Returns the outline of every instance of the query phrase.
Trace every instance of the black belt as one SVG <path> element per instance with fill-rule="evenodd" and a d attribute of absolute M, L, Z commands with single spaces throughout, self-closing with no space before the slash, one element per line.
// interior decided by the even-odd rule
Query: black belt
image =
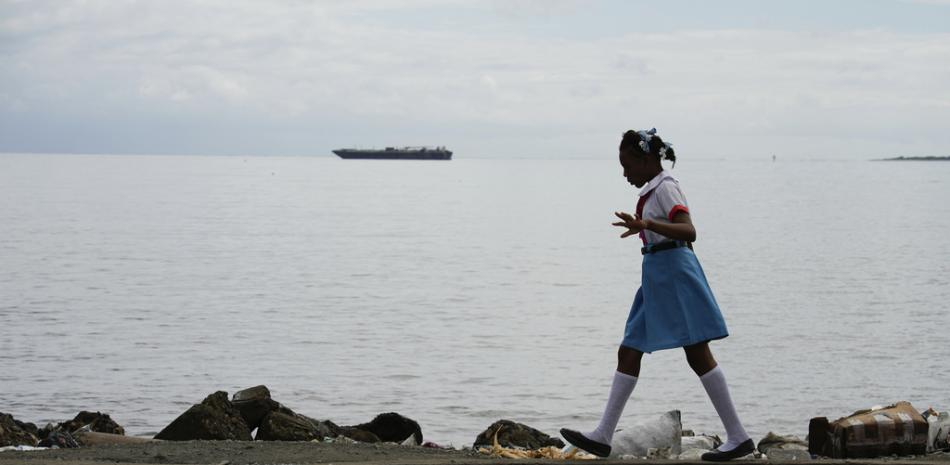
<path fill-rule="evenodd" d="M 642 255 L 646 255 L 651 253 L 683 247 L 687 247 L 691 248 L 690 243 L 683 241 L 669 241 L 655 244 L 650 244 L 641 248 Z"/>

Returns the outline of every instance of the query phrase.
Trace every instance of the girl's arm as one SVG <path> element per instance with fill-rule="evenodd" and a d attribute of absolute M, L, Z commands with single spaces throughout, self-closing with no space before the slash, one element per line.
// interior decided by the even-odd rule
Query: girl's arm
<path fill-rule="evenodd" d="M 689 213 L 681 211 L 674 215 L 672 223 L 647 219 L 643 221 L 646 229 L 657 233 L 675 240 L 679 240 L 693 243 L 696 239 L 696 231 L 691 221 Z"/>
<path fill-rule="evenodd" d="M 622 239 L 638 233 L 644 229 L 652 231 L 675 240 L 680 240 L 688 242 L 694 242 L 696 238 L 696 231 L 687 212 L 681 211 L 674 215 L 672 223 L 662 221 L 648 220 L 644 220 L 624 212 L 615 212 L 615 215 L 623 221 L 612 224 L 629 229 L 621 235 Z"/>

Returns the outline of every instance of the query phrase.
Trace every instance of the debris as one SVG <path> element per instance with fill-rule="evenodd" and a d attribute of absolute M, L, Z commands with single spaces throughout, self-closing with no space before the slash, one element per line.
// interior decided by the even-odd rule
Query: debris
<path fill-rule="evenodd" d="M 473 445 L 473 449 L 492 446 L 493 437 L 498 436 L 498 442 L 502 447 L 533 450 L 551 446 L 558 448 L 565 448 L 565 443 L 558 438 L 554 438 L 536 429 L 521 423 L 503 419 L 495 422 L 478 435 Z"/>
<path fill-rule="evenodd" d="M 39 447 L 56 448 L 78 448 L 79 445 L 76 441 L 68 432 L 55 430 L 51 432 L 37 444 Z"/>
<path fill-rule="evenodd" d="M 684 436 L 681 440 L 681 448 L 684 452 L 689 449 L 700 449 L 706 451 L 714 449 L 723 444 L 722 441 L 718 436 L 702 435 L 697 436 Z"/>
<path fill-rule="evenodd" d="M 106 445 L 133 444 L 147 442 L 154 442 L 154 439 L 121 435 L 91 431 L 86 431 L 80 430 L 72 435 L 79 445 L 83 446 Z"/>
<path fill-rule="evenodd" d="M 808 444 L 804 441 L 795 436 L 784 436 L 778 435 L 770 431 L 759 442 L 756 449 L 763 454 L 769 455 L 772 450 L 784 449 L 789 450 L 795 449 L 800 450 L 808 450 Z"/>
<path fill-rule="evenodd" d="M 682 448 L 682 432 L 681 415 L 679 410 L 673 410 L 665 413 L 655 420 L 639 424 L 617 431 L 613 438 L 612 445 L 611 458 L 615 458 L 627 456 L 638 457 L 648 457 L 651 449 L 656 449 L 655 454 L 663 454 L 667 457 L 680 455 Z"/>
<path fill-rule="evenodd" d="M 11 451 L 30 451 L 47 450 L 50 448 L 44 447 L 39 447 L 23 445 L 19 445 L 17 446 L 8 446 L 0 447 L 0 452 Z"/>
<path fill-rule="evenodd" d="M 697 436 L 685 436 L 681 438 L 681 453 L 675 457 L 680 460 L 699 461 L 704 453 L 714 449 L 722 444 L 721 440 L 718 436 L 712 435 L 701 435 Z"/>
<path fill-rule="evenodd" d="M 528 449 L 504 447 L 499 444 L 498 436 L 507 426 L 502 424 L 494 432 L 492 436 L 492 443 L 491 447 L 476 447 L 475 449 L 480 453 L 495 457 L 499 457 L 517 459 L 541 458 L 554 459 L 568 459 L 566 460 L 579 459 L 585 460 L 592 459 L 597 459 L 597 457 L 580 450 L 571 446 L 562 449 L 555 446 L 548 446 L 532 449 Z"/>
<path fill-rule="evenodd" d="M 826 417 L 815 417 L 809 423 L 808 451 L 812 454 L 837 458 L 868 458 L 892 455 L 918 455 L 926 453 L 929 428 L 927 421 L 907 402 L 900 402 L 884 408 L 859 411 L 830 423 Z"/>
<path fill-rule="evenodd" d="M 80 430 L 121 435 L 125 434 L 124 428 L 113 420 L 109 415 L 100 412 L 80 411 L 73 419 L 56 425 L 49 424 L 40 431 L 40 439 L 44 438 L 54 431 L 60 431 L 72 434 Z"/>
<path fill-rule="evenodd" d="M 950 413 L 946 412 L 938 413 L 931 408 L 925 413 L 928 427 L 927 452 L 950 450 Z"/>

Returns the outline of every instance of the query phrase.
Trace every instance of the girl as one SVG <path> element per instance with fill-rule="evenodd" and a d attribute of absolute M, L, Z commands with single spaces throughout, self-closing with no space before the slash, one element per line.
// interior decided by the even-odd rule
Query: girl
<path fill-rule="evenodd" d="M 626 323 L 624 338 L 618 352 L 618 363 L 604 413 L 597 428 L 587 434 L 561 428 L 561 435 L 570 443 L 597 456 L 606 457 L 610 455 L 612 437 L 623 409 L 638 380 L 642 355 L 658 350 L 683 347 L 689 365 L 699 377 L 725 427 L 728 440 L 717 449 L 702 455 L 704 461 L 726 461 L 753 453 L 754 445 L 740 422 L 731 399 L 723 372 L 718 366 L 708 347 L 708 341 L 728 337 L 725 323 L 692 248 L 696 235 L 685 197 L 676 180 L 661 166 L 661 159 L 676 161 L 674 149 L 651 131 L 626 131 L 618 149 L 624 176 L 631 185 L 641 188 L 635 216 L 622 212 L 614 213 L 621 221 L 612 224 L 625 228 L 622 239 L 638 233 L 643 242 L 642 283 L 636 295 Z"/>

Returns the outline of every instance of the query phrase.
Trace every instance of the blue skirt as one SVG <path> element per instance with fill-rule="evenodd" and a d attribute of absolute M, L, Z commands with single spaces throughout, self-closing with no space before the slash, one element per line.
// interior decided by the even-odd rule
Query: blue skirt
<path fill-rule="evenodd" d="M 636 295 L 627 320 L 622 345 L 647 353 L 660 350 L 687 346 L 728 336 L 726 325 L 700 265 L 693 251 L 685 246 L 644 255 L 642 265 L 642 284 Z"/>

